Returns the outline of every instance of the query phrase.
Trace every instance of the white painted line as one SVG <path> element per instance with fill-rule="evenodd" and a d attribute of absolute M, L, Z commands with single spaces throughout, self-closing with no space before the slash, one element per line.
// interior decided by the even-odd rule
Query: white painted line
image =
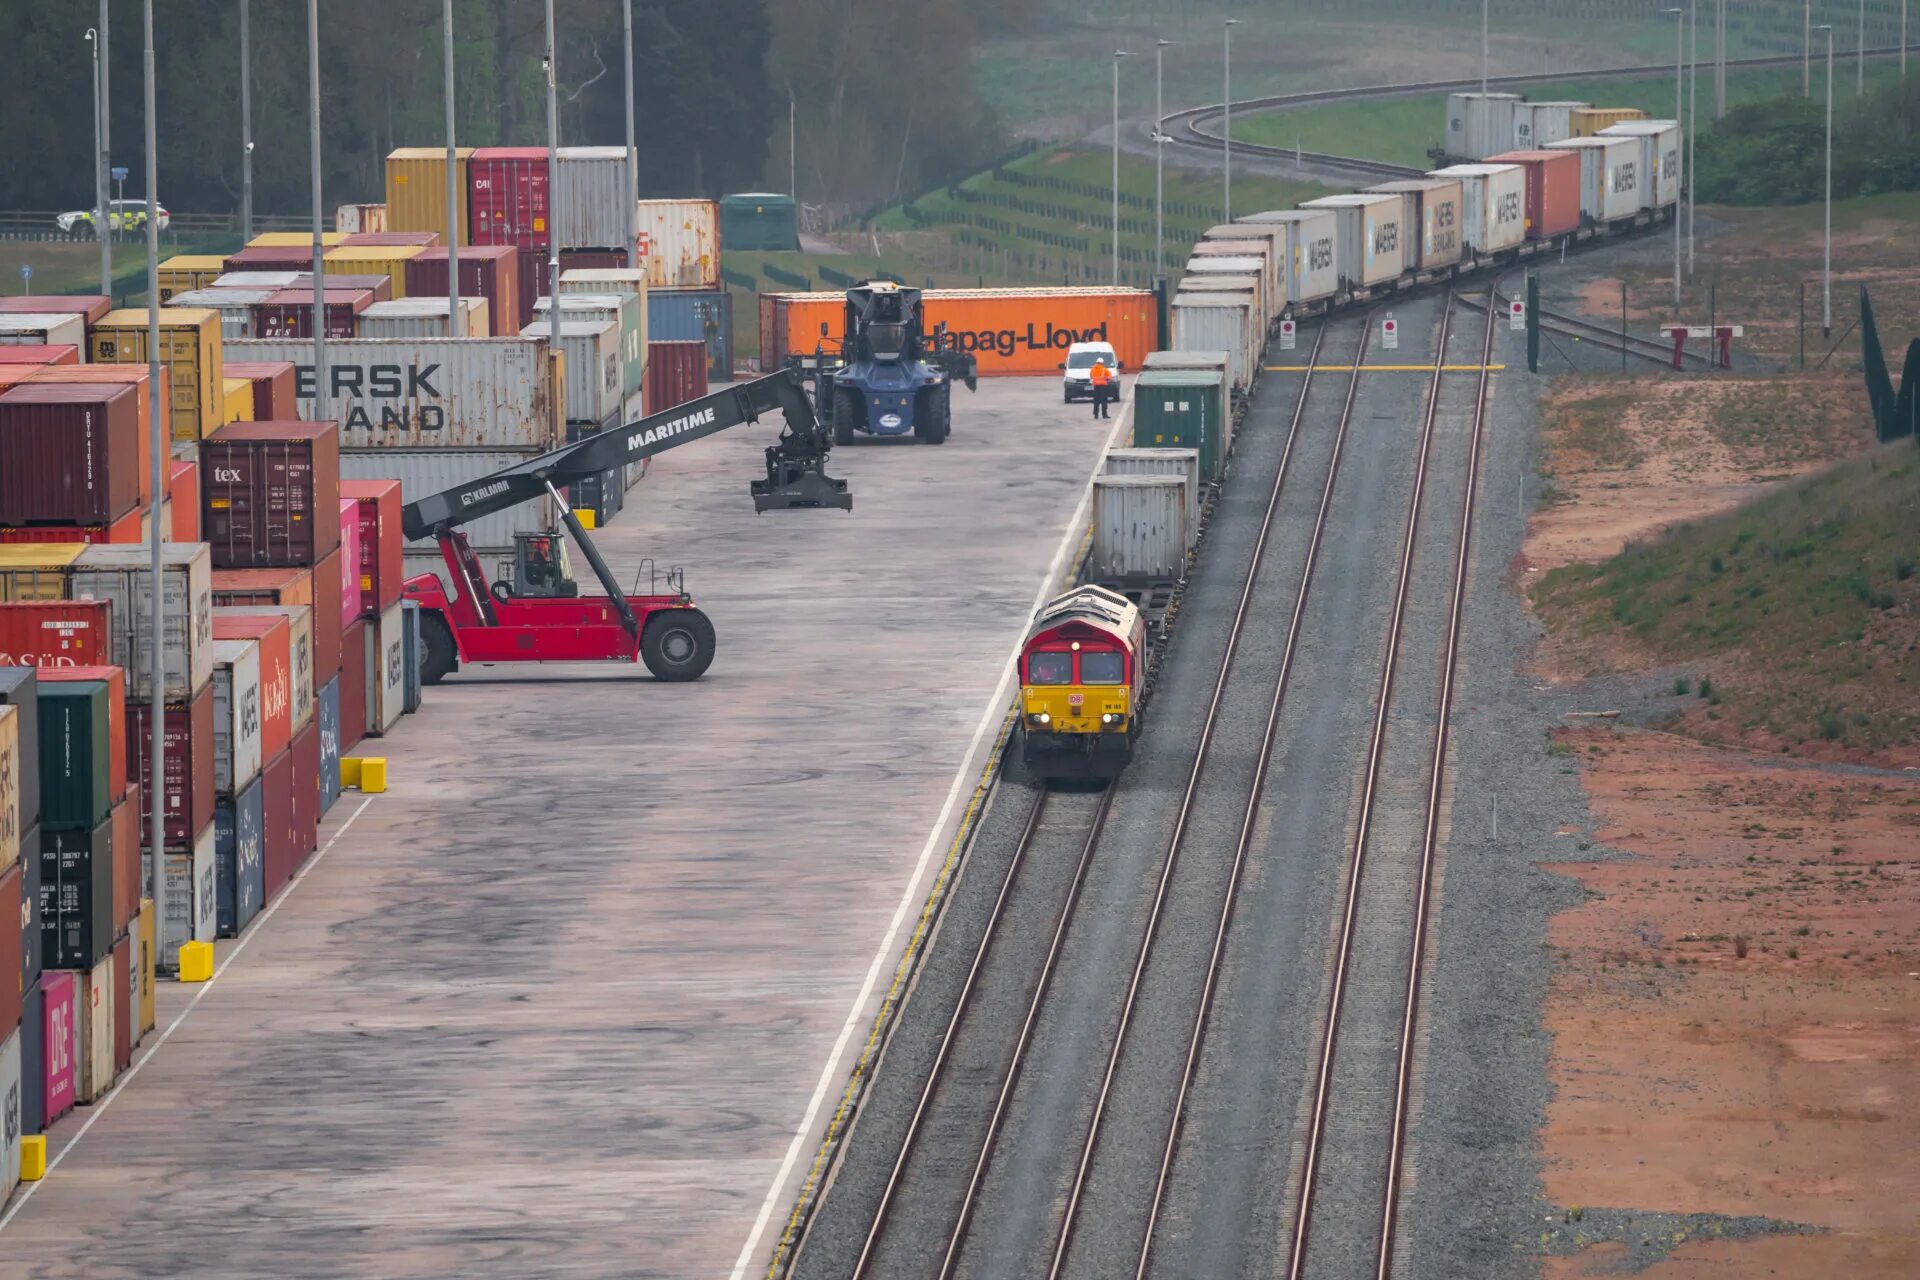
<path fill-rule="evenodd" d="M 1024 631 L 1010 650 L 999 681 L 985 707 L 941 809 L 826 1063 L 823 1067 L 815 1089 L 730 1274 L 730 1280 L 744 1280 L 823 1105 L 836 1090 L 845 1051 L 862 1018 L 902 928 L 924 896 L 923 880 L 960 796 L 972 789 L 979 768 L 974 762 L 983 740 L 1005 715 L 1017 659 L 1024 640 Z M 1045 602 L 1068 558 L 1077 547 L 1091 504 L 1093 481 L 1091 474 L 1027 614 L 1030 618 Z M 1130 396 L 1103 446 L 1102 460 L 1130 421 L 1133 401 Z"/>
<path fill-rule="evenodd" d="M 42 1178 L 24 1186 L 0 1221 L 0 1232 L 4 1230 L 85 1137 L 93 1126 L 190 1015 L 213 986 L 242 953 L 280 906 L 290 899 L 298 886 L 321 861 L 373 801 L 370 794 L 288 884 L 283 892 L 255 919 L 247 932 L 239 939 L 213 974 L 163 1032 L 115 1083 L 99 1101 L 91 1105 L 88 1117 L 71 1139 L 50 1161 Z"/>

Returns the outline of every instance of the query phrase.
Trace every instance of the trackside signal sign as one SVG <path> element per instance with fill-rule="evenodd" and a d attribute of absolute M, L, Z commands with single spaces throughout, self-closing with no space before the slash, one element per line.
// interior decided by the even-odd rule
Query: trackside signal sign
<path fill-rule="evenodd" d="M 1398 350 L 1398 333 L 1397 322 L 1390 313 L 1382 322 L 1382 345 L 1385 350 Z"/>
<path fill-rule="evenodd" d="M 1293 350 L 1296 346 L 1296 322 L 1290 318 L 1280 320 L 1280 345 L 1282 350 Z"/>
<path fill-rule="evenodd" d="M 1510 330 L 1516 332 L 1525 331 L 1527 310 L 1525 301 L 1517 298 L 1510 301 L 1509 305 L 1510 323 Z"/>

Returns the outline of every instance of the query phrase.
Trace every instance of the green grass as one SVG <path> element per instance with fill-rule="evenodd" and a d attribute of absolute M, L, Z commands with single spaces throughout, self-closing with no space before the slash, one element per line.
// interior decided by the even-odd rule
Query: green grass
<path fill-rule="evenodd" d="M 68 242 L 0 240 L 0 292 L 10 296 L 26 292 L 19 269 L 23 264 L 32 266 L 31 292 L 35 294 L 93 294 L 99 289 L 99 261 L 97 244 Z M 144 302 L 146 295 L 147 261 L 143 239 L 113 245 L 113 294 L 120 306 Z M 179 254 L 233 252 L 240 246 L 238 236 L 196 241 L 175 240 L 163 235 L 160 247 L 160 261 Z"/>
<path fill-rule="evenodd" d="M 1665 663 L 1702 662 L 1714 665 L 1713 696 L 1727 704 L 1720 716 L 1728 723 L 1802 741 L 1820 740 L 1871 749 L 1920 741 L 1920 684 L 1911 679 L 1913 647 L 1920 642 L 1920 580 L 1914 573 L 1916 510 L 1920 510 L 1920 450 L 1910 439 L 1881 447 L 1775 491 L 1734 512 L 1674 529 L 1651 543 L 1632 545 L 1601 565 L 1572 565 L 1549 572 L 1535 590 L 1535 603 L 1550 625 L 1621 635 Z"/>
<path fill-rule="evenodd" d="M 1445 94 L 1367 103 L 1346 103 L 1250 116 L 1234 122 L 1234 138 L 1256 143 L 1340 154 L 1426 167 L 1428 149 L 1440 146 L 1444 138 Z M 1658 118 L 1671 118 L 1674 109 L 1672 66 L 1640 78 L 1595 81 L 1573 78 L 1523 87 L 1524 96 L 1532 101 L 1579 100 L 1610 107 L 1636 107 Z M 1797 69 L 1729 70 L 1727 99 L 1730 107 L 1798 93 L 1801 80 Z M 1703 133 L 1711 128 L 1711 79 L 1703 66 L 1700 81 L 1699 125 Z M 1897 66 L 1883 62 L 1867 67 L 1868 88 L 1898 80 Z M 1853 72 L 1836 69 L 1836 96 L 1853 94 Z M 1816 97 L 1825 91 L 1818 68 L 1813 82 Z"/>

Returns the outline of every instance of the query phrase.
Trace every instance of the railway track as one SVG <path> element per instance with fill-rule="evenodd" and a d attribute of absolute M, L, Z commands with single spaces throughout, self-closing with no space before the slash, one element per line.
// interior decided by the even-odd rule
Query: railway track
<path fill-rule="evenodd" d="M 1582 317 L 1540 308 L 1536 314 L 1543 330 L 1599 346 L 1607 350 L 1668 368 L 1672 366 L 1672 347 L 1658 340 L 1620 331 Z M 1690 348 L 1683 354 L 1686 367 L 1705 370 L 1714 367 L 1710 357 Z M 1476 312 L 1485 313 L 1487 304 L 1468 295 L 1459 295 L 1456 300 L 1462 305 Z M 1503 314 L 1510 298 L 1496 291 L 1494 296 L 1495 316 Z"/>

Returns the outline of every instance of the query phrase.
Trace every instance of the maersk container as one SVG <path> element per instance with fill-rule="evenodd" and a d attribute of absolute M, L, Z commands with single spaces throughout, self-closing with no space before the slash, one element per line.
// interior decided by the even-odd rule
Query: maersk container
<path fill-rule="evenodd" d="M 342 449 L 426 447 L 541 451 L 553 446 L 545 343 L 525 337 L 488 339 L 351 339 L 326 344 L 330 389 L 328 416 L 340 421 Z M 289 361 L 295 365 L 298 417 L 314 417 L 312 343 L 253 340 L 230 345 L 235 357 L 251 361 Z"/>
<path fill-rule="evenodd" d="M 1333 211 L 1340 222 L 1337 246 L 1341 281 L 1350 289 L 1363 288 L 1395 279 L 1406 269 L 1405 242 L 1402 232 L 1403 200 L 1396 194 L 1351 193 L 1320 198 L 1302 206 Z"/>
<path fill-rule="evenodd" d="M 622 292 L 594 293 L 569 291 L 564 276 L 575 273 L 563 273 L 560 303 L 564 321 L 611 322 L 619 325 L 623 398 L 642 390 L 648 358 L 647 304 L 644 293 Z M 536 329 L 552 305 L 552 299 L 544 297 L 536 301 Z"/>
<path fill-rule="evenodd" d="M 1515 110 L 1521 100 L 1519 95 L 1507 93 L 1456 92 L 1448 95 L 1445 140 L 1446 154 L 1474 160 L 1512 148 Z"/>
<path fill-rule="evenodd" d="M 1285 227 L 1287 237 L 1286 260 L 1286 296 L 1291 304 L 1311 303 L 1333 296 L 1339 288 L 1338 254 L 1339 221 L 1333 210 L 1304 208 L 1256 213 L 1238 221 L 1252 225 Z"/>
<path fill-rule="evenodd" d="M 1190 259 L 1222 257 L 1251 257 L 1259 260 L 1263 266 L 1259 272 L 1267 317 L 1272 320 L 1285 308 L 1285 292 L 1281 261 L 1282 248 L 1275 245 L 1277 241 L 1284 241 L 1284 230 L 1277 228 L 1251 228 L 1258 236 L 1221 239 L 1203 239 L 1195 244 L 1190 251 Z"/>
<path fill-rule="evenodd" d="M 1462 187 L 1462 225 L 1463 241 L 1468 252 L 1483 256 L 1516 246 L 1526 239 L 1526 169 L 1519 164 L 1467 164 L 1436 170 L 1431 177 L 1458 180 Z"/>
<path fill-rule="evenodd" d="M 1573 126 L 1573 112 L 1589 109 L 1590 103 L 1567 101 L 1524 102 L 1516 103 L 1513 109 L 1513 139 L 1508 149 L 1529 150 L 1575 136 Z"/>
<path fill-rule="evenodd" d="M 1250 388 L 1262 344 L 1250 301 L 1237 294 L 1177 294 L 1170 307 L 1172 346 L 1175 350 L 1227 351 L 1230 358 L 1228 373 L 1230 387 L 1244 393 Z"/>
<path fill-rule="evenodd" d="M 1183 577 L 1190 543 L 1184 478 L 1164 475 L 1099 475 L 1093 479 L 1092 521 L 1093 529 L 1088 572 L 1097 579 L 1142 582 L 1173 580 Z"/>
<path fill-rule="evenodd" d="M 624 248 L 629 232 L 629 201 L 633 191 L 628 170 L 628 153 L 624 147 L 602 146 L 558 147 L 556 158 L 555 233 L 561 248 Z"/>
<path fill-rule="evenodd" d="M 214 646 L 214 789 L 219 796 L 230 796 L 246 788 L 258 776 L 262 762 L 263 710 L 259 642 L 254 640 L 216 640 Z"/>
<path fill-rule="evenodd" d="M 264 778 L 257 777 L 235 797 L 222 797 L 215 809 L 216 890 L 216 931 L 219 937 L 234 937 L 244 930 L 264 904 L 264 816 L 263 812 Z"/>
<path fill-rule="evenodd" d="M 645 199 L 637 202 L 637 245 L 640 264 L 647 272 L 650 289 L 711 290 L 720 288 L 721 243 L 718 207 L 715 201 L 695 199 Z"/>
<path fill-rule="evenodd" d="M 1264 284 L 1265 263 L 1262 257 L 1250 255 L 1216 255 L 1190 256 L 1183 269 L 1186 276 L 1225 276 L 1243 278 L 1251 282 L 1254 290 L 1254 312 L 1258 332 L 1264 334 L 1269 321 L 1276 313 L 1270 308 Z"/>
<path fill-rule="evenodd" d="M 647 328 L 649 341 L 701 341 L 707 346 L 709 380 L 723 382 L 732 380 L 733 319 L 730 293 L 724 289 L 704 291 L 678 291 L 663 289 L 650 278 Z"/>
<path fill-rule="evenodd" d="M 153 583 L 147 546 L 93 545 L 73 561 L 71 587 L 74 600 L 108 600 L 112 606 L 112 662 L 127 670 L 127 698 L 151 701 L 154 636 L 151 629 Z M 163 684 L 159 697 L 169 701 L 188 701 L 210 681 L 212 668 L 212 571 L 210 551 L 206 544 L 163 543 L 161 577 Z"/>
<path fill-rule="evenodd" d="M 620 326 L 612 320 L 575 320 L 562 318 L 560 346 L 565 355 L 566 415 L 568 422 L 601 422 L 620 411 L 624 399 L 623 386 L 624 375 Z M 538 317 L 523 330 L 522 337 L 541 338 L 551 334 L 551 323 Z"/>
<path fill-rule="evenodd" d="M 1288 248 L 1286 227 L 1282 225 L 1233 222 L 1220 224 L 1209 229 L 1194 249 L 1197 253 L 1202 245 L 1230 245 L 1236 242 L 1252 241 L 1263 245 L 1268 262 L 1269 276 L 1268 280 L 1269 298 L 1276 314 L 1285 307 L 1288 297 Z"/>
<path fill-rule="evenodd" d="M 1603 138 L 1632 138 L 1639 144 L 1639 164 L 1641 208 L 1657 209 L 1676 204 L 1681 186 L 1681 129 L 1677 122 L 1669 120 L 1644 120 L 1618 123 L 1601 130 L 1596 136 Z"/>
<path fill-rule="evenodd" d="M 85 317 L 79 314 L 33 313 L 0 313 L 0 345 L 85 345 L 87 329 Z"/>
<path fill-rule="evenodd" d="M 1385 183 L 1367 188 L 1367 192 L 1398 193 L 1403 199 L 1403 228 L 1415 229 L 1407 242 L 1408 268 L 1424 272 L 1433 271 L 1457 264 L 1462 256 L 1462 189 L 1458 180 L 1429 177 Z"/>
<path fill-rule="evenodd" d="M 410 297 L 371 304 L 356 317 L 354 337 L 366 339 L 449 338 L 455 336 L 450 321 L 451 309 L 446 296 Z M 462 323 L 459 337 L 486 337 L 493 333 L 487 298 L 462 296 L 460 300 Z"/>
<path fill-rule="evenodd" d="M 1628 137 L 1582 137 L 1549 144 L 1545 150 L 1573 150 L 1581 156 L 1581 209 L 1583 217 L 1590 222 L 1602 225 L 1633 217 L 1643 208 L 1640 139 Z"/>
<path fill-rule="evenodd" d="M 349 480 L 388 479 L 401 482 L 403 501 L 411 502 L 523 462 L 535 451 L 487 451 L 389 448 L 346 452 L 341 457 L 342 477 Z M 462 527 L 475 550 L 488 554 L 511 552 L 517 532 L 553 532 L 555 517 L 548 502 L 527 502 L 482 517 Z M 430 569 L 447 577 L 435 539 L 425 538 L 404 543 L 404 574 L 408 576 Z"/>
<path fill-rule="evenodd" d="M 1231 399 L 1226 374 L 1214 369 L 1161 369 L 1145 370 L 1135 379 L 1132 446 L 1137 449 L 1191 449 L 1197 451 L 1201 481 L 1220 481 L 1231 439 Z"/>
<path fill-rule="evenodd" d="M 1189 538 L 1197 541 L 1199 527 L 1202 478 L 1197 448 L 1134 447 L 1113 449 L 1107 453 L 1103 461 L 1103 472 L 1108 475 L 1151 475 L 1180 477 L 1184 483 Z"/>

